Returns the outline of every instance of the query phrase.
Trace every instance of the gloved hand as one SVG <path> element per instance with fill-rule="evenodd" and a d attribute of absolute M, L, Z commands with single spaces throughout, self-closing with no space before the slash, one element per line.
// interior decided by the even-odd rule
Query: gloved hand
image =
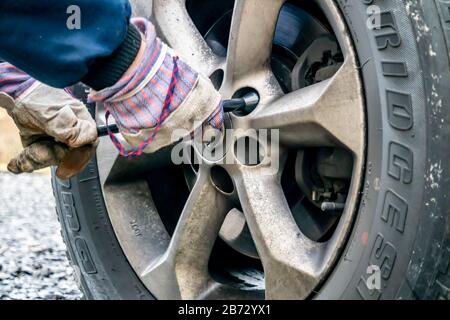
<path fill-rule="evenodd" d="M 9 95 L 5 93 L 0 93 L 0 107 L 5 108 L 19 129 L 24 150 L 8 163 L 8 170 L 14 173 L 30 172 L 51 166 L 58 166 L 56 173 L 59 178 L 66 179 L 73 177 L 84 169 L 95 152 L 98 139 L 96 125 L 84 104 L 71 96 L 63 90 L 50 87 L 35 81 L 30 87 L 18 96 L 15 100 Z"/>
<path fill-rule="evenodd" d="M 180 59 L 176 55 L 169 47 L 156 37 L 155 28 L 150 22 L 142 18 L 136 18 L 131 21 L 144 35 L 141 50 L 132 66 L 114 86 L 91 94 L 90 101 L 103 103 L 107 112 L 107 118 L 111 114 L 114 118 L 124 138 L 135 149 L 127 151 L 119 140 L 110 132 L 111 139 L 123 156 L 137 156 L 143 153 L 151 153 L 173 143 L 172 136 L 174 130 L 180 129 L 192 133 L 201 126 L 211 126 L 217 129 L 221 129 L 223 118 L 223 114 L 220 94 L 216 91 L 210 80 L 199 74 Z"/>

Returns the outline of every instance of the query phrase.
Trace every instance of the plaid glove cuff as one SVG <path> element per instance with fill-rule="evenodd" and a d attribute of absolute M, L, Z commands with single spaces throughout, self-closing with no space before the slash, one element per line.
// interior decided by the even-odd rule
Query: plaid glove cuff
<path fill-rule="evenodd" d="M 137 133 L 139 130 L 156 127 L 164 109 L 171 113 L 177 109 L 186 98 L 196 83 L 199 75 L 186 64 L 179 60 L 177 61 L 178 71 L 177 81 L 174 85 L 172 98 L 169 105 L 165 105 L 175 66 L 174 58 L 165 44 L 156 37 L 154 26 L 146 20 L 141 18 L 137 18 L 130 21 L 145 35 L 146 47 L 142 60 L 135 68 L 130 70 L 114 85 L 90 96 L 90 102 L 103 102 L 107 110 L 111 113 L 122 132 L 129 133 Z"/>
<path fill-rule="evenodd" d="M 129 157 L 139 156 L 144 152 L 153 152 L 172 143 L 170 139 L 174 130 L 180 129 L 194 131 L 194 123 L 200 121 L 200 123 L 206 122 L 216 128 L 220 128 L 223 120 L 223 114 L 220 95 L 214 88 L 208 79 L 200 75 L 184 62 L 172 54 L 172 50 L 156 37 L 154 26 L 148 20 L 138 18 L 131 21 L 145 36 L 145 52 L 134 68 L 127 71 L 124 75 L 114 86 L 91 94 L 88 101 L 104 103 L 107 117 L 113 116 L 123 136 L 135 149 L 127 151 L 116 136 L 110 132 L 111 139 L 119 151 L 121 155 Z M 153 143 L 158 132 L 158 139 Z"/>
<path fill-rule="evenodd" d="M 0 63 L 0 92 L 3 92 L 15 99 L 23 93 L 29 88 L 37 81 L 14 66 L 8 63 Z"/>

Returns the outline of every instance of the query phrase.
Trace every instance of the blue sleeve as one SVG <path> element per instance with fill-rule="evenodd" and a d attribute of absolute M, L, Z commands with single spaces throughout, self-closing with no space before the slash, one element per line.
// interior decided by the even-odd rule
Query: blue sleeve
<path fill-rule="evenodd" d="M 109 57 L 126 37 L 128 25 L 131 14 L 131 8 L 128 0 L 0 0 L 0 57 L 44 83 L 61 88 L 69 86 L 80 81 L 88 72 L 89 68 L 97 58 Z M 77 9 L 68 12 L 68 8 L 73 5 L 78 6 L 80 12 L 78 29 L 73 16 Z"/>

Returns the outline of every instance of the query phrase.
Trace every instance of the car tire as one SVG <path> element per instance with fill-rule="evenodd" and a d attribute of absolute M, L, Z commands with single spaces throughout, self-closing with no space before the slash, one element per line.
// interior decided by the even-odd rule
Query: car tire
<path fill-rule="evenodd" d="M 445 0 L 418 1 L 414 0 L 356 1 L 338 0 L 337 3 L 345 20 L 358 56 L 365 92 L 367 112 L 367 147 L 365 175 L 358 212 L 346 246 L 332 272 L 313 298 L 321 299 L 450 299 L 450 193 L 450 155 L 448 142 L 450 137 L 450 2 Z M 153 299 L 152 295 L 141 282 L 128 262 L 115 235 L 104 201 L 99 177 L 97 160 L 93 159 L 84 172 L 69 181 L 61 181 L 53 174 L 52 180 L 63 237 L 67 245 L 69 258 L 74 266 L 81 286 L 87 299 Z M 368 29 L 368 22 L 379 9 L 380 26 Z M 148 16 L 149 6 L 146 1 L 133 1 L 142 13 Z M 374 277 L 379 275 L 379 287 Z"/>

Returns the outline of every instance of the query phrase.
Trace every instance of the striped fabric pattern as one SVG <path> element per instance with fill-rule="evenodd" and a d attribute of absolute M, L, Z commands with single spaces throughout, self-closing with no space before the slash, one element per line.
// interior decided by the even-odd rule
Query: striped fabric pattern
<path fill-rule="evenodd" d="M 122 156 L 129 157 L 139 156 L 153 142 L 163 123 L 184 101 L 193 89 L 200 75 L 184 62 L 173 56 L 168 48 L 156 35 L 154 26 L 144 18 L 136 18 L 131 21 L 144 34 L 146 41 L 146 47 L 142 60 L 135 68 L 128 70 L 120 80 L 113 86 L 90 95 L 89 101 L 103 103 L 107 113 L 107 118 L 112 115 L 121 132 L 125 133 L 136 134 L 145 129 L 154 129 L 151 136 L 140 144 L 137 149 L 127 150 L 113 133 L 109 132 L 110 138 Z M 223 122 L 223 109 L 221 103 L 210 117 L 207 123 L 220 130 Z"/>
<path fill-rule="evenodd" d="M 208 124 L 212 126 L 214 128 L 221 131 L 224 120 L 224 118 L 223 103 L 221 102 L 213 113 L 208 119 Z"/>
<path fill-rule="evenodd" d="M 21 94 L 27 90 L 36 80 L 31 77 L 27 74 L 10 64 L 5 62 L 6 63 L 0 63 L 0 92 L 3 92 L 9 95 L 14 99 L 18 98 Z"/>
<path fill-rule="evenodd" d="M 144 19 L 133 19 L 133 23 L 145 34 L 147 45 L 141 63 L 135 68 L 129 71 L 112 87 L 103 90 L 90 96 L 90 102 L 102 102 L 114 118 L 121 131 L 128 133 L 137 133 L 142 129 L 155 128 L 160 119 L 172 79 L 175 65 L 173 56 L 167 51 L 167 47 L 156 37 L 153 25 Z M 170 103 L 167 107 L 169 114 L 178 108 L 193 88 L 198 78 L 198 73 L 178 59 L 178 66 L 177 79 Z M 149 74 L 154 76 L 149 78 Z"/>
<path fill-rule="evenodd" d="M 18 98 L 38 80 L 33 78 L 21 70 L 10 64 L 5 62 L 0 63 L 0 91 L 9 95 L 14 99 Z M 65 88 L 64 91 L 73 97 L 73 91 L 69 88 Z"/>
<path fill-rule="evenodd" d="M 106 124 L 108 129 L 108 133 L 112 142 L 118 150 L 120 155 L 128 158 L 132 158 L 137 157 L 143 154 L 145 149 L 153 142 L 161 128 L 162 123 L 168 118 L 170 114 L 169 107 L 172 103 L 174 98 L 174 93 L 177 83 L 179 77 L 178 58 L 174 57 L 173 59 L 174 67 L 172 75 L 171 80 L 165 100 L 163 104 L 162 111 L 157 120 L 157 123 L 150 137 L 140 143 L 138 147 L 133 150 L 126 150 L 123 144 L 119 140 L 114 133 L 110 130 L 108 120 L 111 112 L 107 109 L 106 116 Z"/>

